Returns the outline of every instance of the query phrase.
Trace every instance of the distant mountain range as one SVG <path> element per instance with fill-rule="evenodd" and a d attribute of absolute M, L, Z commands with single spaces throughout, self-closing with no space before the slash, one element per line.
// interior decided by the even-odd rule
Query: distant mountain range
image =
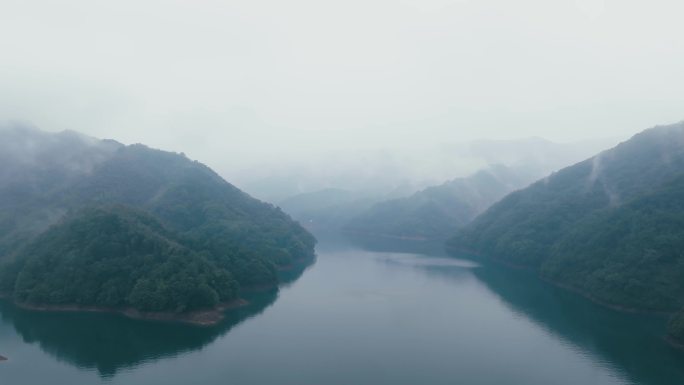
<path fill-rule="evenodd" d="M 566 144 L 554 143 L 537 137 L 517 140 L 484 140 L 465 143 L 447 144 L 424 153 L 420 152 L 404 157 L 399 156 L 373 157 L 381 163 L 395 161 L 382 167 L 371 161 L 361 166 L 362 172 L 356 171 L 363 182 L 349 184 L 349 178 L 331 179 L 329 184 L 344 186 L 339 188 L 334 187 L 297 194 L 280 201 L 277 205 L 310 228 L 344 229 L 348 232 L 361 233 L 399 238 L 424 239 L 446 239 L 457 229 L 509 192 L 522 187 L 551 172 L 585 158 L 597 151 L 605 141 L 595 141 Z M 452 177 L 469 169 L 479 170 L 462 177 Z M 425 182 L 436 178 L 448 181 L 437 184 Z M 333 178 L 335 173 L 331 171 L 326 174 Z M 291 183 L 299 179 L 292 177 Z M 395 183 L 388 183 L 394 177 Z"/>
<path fill-rule="evenodd" d="M 572 166 L 563 169 L 522 190 L 512 193 L 494 205 L 449 240 L 448 247 L 454 251 L 465 251 L 497 259 L 505 263 L 537 269 L 543 278 L 581 293 L 597 301 L 617 308 L 659 312 L 674 312 L 684 307 L 684 123 L 648 129 L 613 148 Z M 671 337 L 684 341 L 684 312 L 671 322 Z"/>
<path fill-rule="evenodd" d="M 245 191 L 256 197 L 274 202 L 282 202 L 297 195 L 332 189 L 340 189 L 381 200 L 405 197 L 425 188 L 438 185 L 458 177 L 466 177 L 491 165 L 503 165 L 513 168 L 537 166 L 546 174 L 591 156 L 597 152 L 618 142 L 613 139 L 595 140 L 570 143 L 558 143 L 534 137 L 511 140 L 481 140 L 466 142 L 445 143 L 433 146 L 368 149 L 349 149 L 327 152 L 323 155 L 307 157 L 306 161 L 293 159 L 280 160 L 275 164 L 264 163 L 231 174 L 231 178 Z"/>
<path fill-rule="evenodd" d="M 198 309 L 209 309 L 238 299 L 241 288 L 277 284 L 276 269 L 301 259 L 312 258 L 315 241 L 312 236 L 278 208 L 254 199 L 227 182 L 207 167 L 180 154 L 155 150 L 139 144 L 126 146 L 111 140 L 98 140 L 73 132 L 49 133 L 21 126 L 0 128 L 0 236 L 0 292 L 11 297 L 20 304 L 33 307 L 66 306 L 112 308 L 131 308 L 141 311 L 182 313 Z"/>
<path fill-rule="evenodd" d="M 367 210 L 352 218 L 348 224 L 344 226 L 345 231 L 387 237 L 413 239 L 445 239 L 452 235 L 455 230 L 465 225 L 495 202 L 510 192 L 526 186 L 540 176 L 537 170 L 520 168 L 515 169 L 500 165 L 496 165 L 464 178 L 457 178 L 446 183 L 419 191 L 408 197 L 389 200 L 377 203 Z"/>

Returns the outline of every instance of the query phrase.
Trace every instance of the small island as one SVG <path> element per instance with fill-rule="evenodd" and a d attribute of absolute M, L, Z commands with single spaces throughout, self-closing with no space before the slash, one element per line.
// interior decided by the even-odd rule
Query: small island
<path fill-rule="evenodd" d="M 0 362 L 5 361 L 9 360 L 5 357 L 1 355 L 0 356 Z"/>

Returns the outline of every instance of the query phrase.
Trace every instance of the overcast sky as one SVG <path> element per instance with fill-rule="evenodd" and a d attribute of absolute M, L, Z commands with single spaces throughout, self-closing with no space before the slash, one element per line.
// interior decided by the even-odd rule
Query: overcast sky
<path fill-rule="evenodd" d="M 30 122 L 49 131 L 73 129 L 92 135 L 180 151 L 217 167 L 246 167 L 257 159 L 268 161 L 330 149 L 423 145 L 483 138 L 512 138 L 539 136 L 559 141 L 611 136 L 626 137 L 646 127 L 684 120 L 684 3 L 680 0 L 361 0 L 255 0 L 243 1 L 173 0 L 61 1 L 1 0 L 0 5 L 0 119 Z"/>

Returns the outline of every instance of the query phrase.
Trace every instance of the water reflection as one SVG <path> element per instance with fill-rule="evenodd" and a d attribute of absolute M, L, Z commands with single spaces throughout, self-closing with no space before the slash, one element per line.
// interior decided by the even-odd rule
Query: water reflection
<path fill-rule="evenodd" d="M 210 327 L 199 327 L 185 324 L 134 320 L 119 315 L 91 313 L 37 312 L 21 309 L 6 301 L 0 301 L 0 319 L 6 324 L 11 324 L 25 343 L 36 344 L 44 351 L 60 360 L 80 368 L 95 369 L 103 377 L 113 377 L 119 370 L 132 368 L 148 362 L 179 355 L 185 352 L 201 349 L 246 320 L 259 314 L 275 302 L 278 297 L 278 289 L 247 293 L 243 296 L 249 301 L 248 305 L 227 311 L 225 319 L 220 324 Z M 291 283 L 300 277 L 314 261 L 306 261 L 281 272 L 283 284 Z"/>
<path fill-rule="evenodd" d="M 474 274 L 505 302 L 512 309 L 539 324 L 558 337 L 584 350 L 600 356 L 605 361 L 618 368 L 636 384 L 681 384 L 684 379 L 684 352 L 674 349 L 664 342 L 665 328 L 665 320 L 661 317 L 621 313 L 597 305 L 577 295 L 543 282 L 529 272 L 513 270 L 490 264 L 484 268 L 473 270 Z"/>
<path fill-rule="evenodd" d="M 399 251 L 396 243 L 386 239 L 368 239 L 350 238 L 358 245 L 370 251 L 388 253 L 378 259 L 389 263 L 410 266 L 442 279 L 462 280 L 465 273 L 472 275 L 493 293 L 512 311 L 533 322 L 574 348 L 592 356 L 626 376 L 633 384 L 684 384 L 684 352 L 673 348 L 664 342 L 665 322 L 664 317 L 631 314 L 614 311 L 593 303 L 577 295 L 542 281 L 532 272 L 508 268 L 497 264 L 477 259 L 477 263 L 468 264 L 461 259 L 453 259 L 456 263 L 451 264 L 444 261 L 449 258 L 438 246 L 418 242 L 407 247 L 406 240 L 400 248 L 411 253 L 418 251 L 427 255 L 422 263 L 414 260 L 422 257 L 410 254 L 394 256 Z M 473 261 L 473 259 L 463 256 L 466 260 Z"/>
<path fill-rule="evenodd" d="M 228 320 L 217 327 L 205 329 L 182 325 L 142 322 L 104 314 L 52 314 L 23 312 L 5 304 L 0 307 L 0 343 L 11 360 L 0 365 L 0 378 L 13 384 L 36 383 L 186 384 L 191 383 L 214 384 L 232 383 L 347 384 L 411 384 L 420 383 L 443 384 L 616 384 L 665 385 L 684 384 L 684 362 L 682 353 L 663 343 L 664 319 L 613 312 L 538 280 L 533 274 L 478 261 L 474 262 L 445 256 L 439 245 L 422 243 L 400 246 L 392 240 L 365 241 L 364 252 L 344 238 L 318 236 L 320 260 L 305 279 L 297 280 L 303 269 L 282 272 L 285 280 L 298 283 L 280 292 L 255 293 L 250 306 L 228 313 Z M 249 323 L 244 320 L 266 312 Z M 97 371 L 106 378 L 94 378 Z"/>

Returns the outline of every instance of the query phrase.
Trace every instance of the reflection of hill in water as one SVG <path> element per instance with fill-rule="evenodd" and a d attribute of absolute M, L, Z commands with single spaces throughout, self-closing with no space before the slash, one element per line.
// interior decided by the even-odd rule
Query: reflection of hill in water
<path fill-rule="evenodd" d="M 102 376 L 113 376 L 121 369 L 134 367 L 146 362 L 175 356 L 181 353 L 200 349 L 228 332 L 235 326 L 246 320 L 259 314 L 276 301 L 278 294 L 278 289 L 249 294 L 244 297 L 250 301 L 248 305 L 227 311 L 225 320 L 218 325 L 211 327 L 199 327 L 186 324 L 133 320 L 119 315 L 98 313 L 38 312 L 23 310 L 5 301 L 0 301 L 0 317 L 7 323 L 11 322 L 16 330 L 27 343 L 37 343 L 42 350 L 56 357 L 60 360 L 82 368 L 96 368 Z M 283 273 L 283 284 L 290 283 L 297 279 L 310 264 L 297 266 Z"/>
<path fill-rule="evenodd" d="M 684 353 L 669 346 L 663 340 L 665 333 L 664 320 L 659 317 L 629 314 L 611 310 L 593 303 L 575 294 L 543 282 L 529 272 L 510 269 L 496 265 L 488 264 L 482 268 L 474 269 L 474 274 L 505 302 L 513 311 L 518 312 L 560 338 L 600 356 L 607 362 L 619 368 L 636 384 L 684 384 Z"/>
<path fill-rule="evenodd" d="M 493 263 L 478 260 L 480 267 L 465 270 L 437 264 L 412 264 L 412 266 L 443 279 L 461 280 L 466 270 L 471 273 L 497 296 L 513 311 L 542 327 L 550 333 L 617 368 L 636 384 L 651 385 L 684 384 L 684 353 L 669 346 L 662 340 L 665 334 L 664 319 L 660 317 L 639 315 L 617 312 L 595 304 L 575 294 L 541 281 L 534 273 L 509 268 Z M 394 243 L 385 239 L 355 239 L 354 243 L 370 251 L 421 253 L 431 255 L 443 255 L 437 247 L 418 242 L 403 241 Z"/>

